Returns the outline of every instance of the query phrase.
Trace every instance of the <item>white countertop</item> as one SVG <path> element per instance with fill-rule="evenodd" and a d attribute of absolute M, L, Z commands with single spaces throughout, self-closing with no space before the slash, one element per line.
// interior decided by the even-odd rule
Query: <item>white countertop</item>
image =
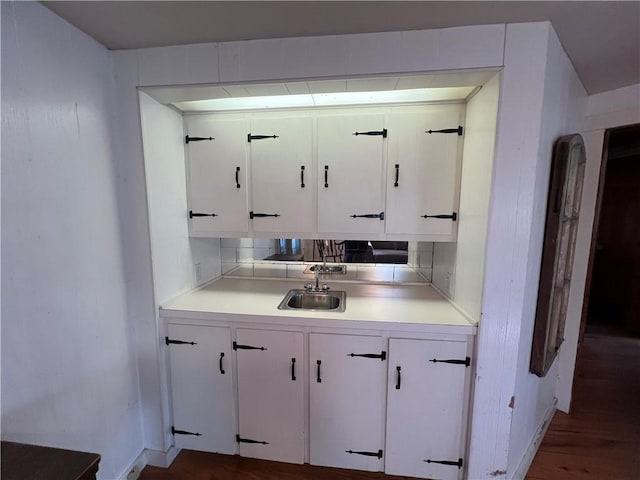
<path fill-rule="evenodd" d="M 298 325 L 356 328 L 391 329 L 416 329 L 437 333 L 476 334 L 476 322 L 470 320 L 428 284 L 420 285 L 348 283 L 328 282 L 332 290 L 343 290 L 347 292 L 346 309 L 343 313 L 323 311 L 295 310 L 277 310 L 278 305 L 290 289 L 303 288 L 302 280 L 235 278 L 222 277 L 198 289 L 182 295 L 161 305 L 160 313 L 162 317 L 229 320 Z"/>

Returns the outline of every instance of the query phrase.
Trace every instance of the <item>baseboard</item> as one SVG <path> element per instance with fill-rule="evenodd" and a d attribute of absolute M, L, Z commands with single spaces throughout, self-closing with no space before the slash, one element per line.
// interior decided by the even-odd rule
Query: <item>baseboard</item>
<path fill-rule="evenodd" d="M 179 450 L 175 446 L 171 446 L 166 452 L 155 450 L 147 449 L 146 448 L 144 452 L 146 456 L 146 463 L 153 466 L 163 468 L 168 468 L 175 459 L 179 452 Z"/>
<path fill-rule="evenodd" d="M 122 474 L 118 478 L 121 480 L 137 480 L 147 463 L 145 450 L 143 450 Z"/>
<path fill-rule="evenodd" d="M 530 443 L 513 475 L 509 476 L 509 480 L 524 480 L 533 460 L 544 437 L 550 425 L 557 406 L 557 398 L 555 398 L 545 413 L 544 420 Z"/>

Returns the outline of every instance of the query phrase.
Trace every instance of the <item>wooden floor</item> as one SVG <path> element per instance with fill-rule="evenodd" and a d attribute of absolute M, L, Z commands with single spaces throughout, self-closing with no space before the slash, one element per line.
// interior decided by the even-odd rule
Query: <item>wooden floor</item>
<path fill-rule="evenodd" d="M 587 334 L 577 364 L 572 411 L 570 415 L 557 412 L 528 474 L 527 480 L 640 480 L 640 339 L 632 339 L 613 335 Z M 300 465 L 294 465 L 183 450 L 168 470 L 147 466 L 142 473 L 140 480 L 375 480 L 401 480 L 409 477 L 387 476 L 383 474 Z"/>

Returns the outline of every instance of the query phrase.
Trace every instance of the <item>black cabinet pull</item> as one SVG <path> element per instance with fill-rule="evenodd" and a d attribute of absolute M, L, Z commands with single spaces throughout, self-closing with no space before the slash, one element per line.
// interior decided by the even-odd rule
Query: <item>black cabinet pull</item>
<path fill-rule="evenodd" d="M 394 187 L 398 187 L 399 185 L 399 168 L 400 168 L 399 164 L 395 164 L 395 178 Z"/>
<path fill-rule="evenodd" d="M 251 210 L 249 215 L 250 219 L 258 218 L 273 217 L 280 217 L 280 215 L 278 214 L 257 213 L 255 213 L 252 211 Z"/>
<path fill-rule="evenodd" d="M 372 136 L 382 136 L 383 138 L 387 138 L 387 129 L 385 128 L 384 130 L 378 131 L 357 132 L 355 132 L 351 135 L 357 136 L 361 135 Z"/>
<path fill-rule="evenodd" d="M 193 342 L 179 340 L 171 339 L 167 336 L 165 336 L 165 344 L 168 345 L 172 344 L 185 345 L 197 345 L 197 343 L 192 341 Z"/>
<path fill-rule="evenodd" d="M 359 214 L 354 214 L 349 217 L 353 218 L 372 218 L 370 219 L 377 218 L 381 220 L 381 221 L 384 220 L 384 212 L 380 212 L 379 214 L 363 214 L 357 215 Z"/>
<path fill-rule="evenodd" d="M 464 365 L 467 367 L 471 366 L 470 365 L 470 357 L 466 357 L 464 360 L 458 359 L 454 359 L 440 360 L 433 358 L 435 359 L 429 360 L 429 361 L 433 363 L 442 363 L 455 364 Z"/>
<path fill-rule="evenodd" d="M 429 134 L 436 133 L 446 133 L 444 134 L 451 133 L 456 133 L 460 136 L 464 135 L 463 134 L 463 127 L 461 126 L 456 127 L 458 128 L 454 128 L 435 130 L 429 130 L 424 132 Z"/>
<path fill-rule="evenodd" d="M 296 359 L 297 358 L 292 358 L 291 361 L 291 379 L 292 381 L 296 381 L 295 369 Z"/>
<path fill-rule="evenodd" d="M 237 166 L 235 172 L 235 178 L 236 188 L 241 188 L 241 186 L 239 182 L 239 178 L 240 168 L 241 167 Z"/>
<path fill-rule="evenodd" d="M 456 221 L 457 219 L 457 214 L 458 213 L 454 212 L 451 214 L 443 214 L 431 215 L 427 214 L 420 216 L 425 219 L 429 218 L 446 219 L 451 219 L 452 221 Z"/>
<path fill-rule="evenodd" d="M 218 216 L 217 214 L 213 213 L 209 214 L 205 213 L 200 213 L 194 212 L 190 210 L 189 213 L 189 218 L 200 217 L 214 217 Z"/>
<path fill-rule="evenodd" d="M 316 381 L 317 383 L 321 383 L 321 362 L 322 364 L 321 360 L 317 360 L 317 364 Z"/>
<path fill-rule="evenodd" d="M 198 437 L 203 435 L 197 432 L 191 432 L 183 430 L 175 429 L 174 426 L 171 426 L 171 431 L 172 435 L 185 435 L 198 436 Z"/>
<path fill-rule="evenodd" d="M 459 457 L 458 461 L 440 461 L 428 459 L 423 462 L 429 463 L 433 463 L 451 466 L 457 466 L 459 470 L 463 465 L 463 459 Z"/>
<path fill-rule="evenodd" d="M 376 457 L 379 459 L 381 459 L 383 455 L 383 450 L 378 450 L 377 452 L 357 451 L 348 450 L 344 452 L 346 453 L 367 456 Z"/>
<path fill-rule="evenodd" d="M 239 443 L 257 444 L 268 445 L 269 443 L 270 442 L 254 440 L 252 439 L 242 438 L 238 435 L 236 435 L 236 442 Z"/>
<path fill-rule="evenodd" d="M 300 169 L 300 186 L 301 188 L 305 188 L 304 175 L 305 170 L 305 166 L 301 166 Z"/>
<path fill-rule="evenodd" d="M 396 388 L 398 391 L 401 387 L 401 366 L 396 366 L 397 376 L 395 389 Z"/>
<path fill-rule="evenodd" d="M 253 140 L 267 139 L 272 138 L 272 139 L 279 138 L 279 136 L 275 135 L 253 135 L 250 133 L 249 133 L 247 138 L 249 143 L 250 142 Z"/>
<path fill-rule="evenodd" d="M 330 166 L 326 165 L 324 167 L 324 187 L 327 188 L 329 187 L 328 182 L 328 173 L 329 167 Z"/>
<path fill-rule="evenodd" d="M 220 353 L 219 362 L 219 370 L 221 374 L 225 374 L 225 369 L 224 371 L 223 364 L 224 352 L 222 352 Z"/>
<path fill-rule="evenodd" d="M 357 354 L 351 353 L 347 354 L 347 356 L 354 357 L 361 357 L 373 359 L 379 359 L 383 361 L 386 360 L 386 353 L 387 352 L 383 351 L 379 354 Z"/>
<path fill-rule="evenodd" d="M 265 351 L 268 349 L 262 346 L 258 347 L 254 347 L 256 346 L 238 344 L 235 340 L 232 342 L 233 348 L 233 350 L 258 350 Z"/>
<path fill-rule="evenodd" d="M 213 137 L 190 137 L 188 134 L 185 138 L 186 143 L 189 144 L 190 142 L 201 141 L 210 140 L 208 141 L 215 140 L 215 138 Z"/>

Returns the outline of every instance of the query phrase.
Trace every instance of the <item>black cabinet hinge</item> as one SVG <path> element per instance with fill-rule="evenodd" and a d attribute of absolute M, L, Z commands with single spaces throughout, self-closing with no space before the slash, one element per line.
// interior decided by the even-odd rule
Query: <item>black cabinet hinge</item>
<path fill-rule="evenodd" d="M 262 347 L 254 347 L 256 346 L 238 344 L 236 341 L 232 341 L 233 350 L 259 350 L 263 351 L 267 350 L 267 348 L 260 346 Z"/>
<path fill-rule="evenodd" d="M 198 436 L 203 436 L 203 435 L 197 432 L 191 432 L 183 430 L 175 429 L 174 426 L 171 426 L 171 431 L 172 435 L 183 435 Z"/>
<path fill-rule="evenodd" d="M 425 219 L 429 218 L 446 219 L 451 219 L 452 221 L 456 221 L 457 219 L 457 214 L 458 213 L 454 212 L 451 214 L 441 214 L 431 215 L 427 214 L 420 216 Z"/>
<path fill-rule="evenodd" d="M 196 217 L 214 217 L 218 216 L 218 214 L 212 213 L 202 213 L 194 212 L 190 210 L 189 213 L 189 217 L 190 219 Z"/>
<path fill-rule="evenodd" d="M 388 134 L 388 132 L 386 128 L 384 129 L 379 131 L 355 132 L 351 135 L 358 136 L 362 135 L 369 136 L 382 136 L 383 138 L 387 138 Z"/>
<path fill-rule="evenodd" d="M 167 336 L 165 336 L 165 343 L 166 345 L 175 344 L 186 345 L 197 345 L 197 343 L 192 341 L 191 342 L 187 341 L 177 340 L 171 339 Z"/>
<path fill-rule="evenodd" d="M 257 444 L 268 445 L 269 443 L 270 442 L 254 440 L 252 439 L 242 438 L 238 435 L 236 435 L 236 442 L 238 443 Z"/>
<path fill-rule="evenodd" d="M 463 464 L 463 459 L 459 457 L 458 461 L 449 461 L 445 460 L 441 461 L 428 459 L 423 462 L 429 463 L 433 463 L 445 465 L 450 466 L 457 466 L 458 469 L 462 468 Z"/>
<path fill-rule="evenodd" d="M 429 130 L 424 132 L 429 134 L 436 133 L 457 133 L 459 137 L 463 135 L 463 127 L 461 126 L 456 127 L 458 128 L 452 128 L 436 130 Z"/>
<path fill-rule="evenodd" d="M 252 135 L 250 132 L 247 136 L 247 140 L 248 142 L 252 142 L 252 140 L 256 140 L 267 139 L 271 138 L 272 139 L 279 138 L 279 136 L 274 134 L 275 135 Z"/>
<path fill-rule="evenodd" d="M 375 359 L 380 359 L 381 361 L 385 361 L 387 357 L 386 353 L 387 352 L 383 351 L 379 354 L 359 354 L 351 353 L 347 354 L 347 356 L 354 357 L 361 357 Z"/>
<path fill-rule="evenodd" d="M 188 134 L 185 138 L 185 142 L 188 144 L 191 142 L 201 141 L 205 141 L 207 140 L 211 141 L 216 139 L 213 137 L 190 137 Z"/>
<path fill-rule="evenodd" d="M 376 452 L 360 451 L 355 451 L 349 450 L 345 451 L 345 453 L 352 454 L 354 454 L 366 456 L 376 457 L 380 460 L 383 456 L 383 449 L 382 451 L 381 449 Z"/>
<path fill-rule="evenodd" d="M 464 365 L 469 368 L 471 362 L 470 357 L 466 357 L 464 360 L 458 359 L 450 359 L 444 360 L 434 359 L 428 360 L 433 363 L 442 363 L 455 364 Z"/>
<path fill-rule="evenodd" d="M 249 214 L 249 218 L 252 219 L 257 218 L 276 217 L 280 217 L 280 215 L 276 213 L 275 214 L 261 213 L 255 213 L 252 211 L 250 211 Z"/>
<path fill-rule="evenodd" d="M 384 212 L 381 212 L 377 214 L 355 214 L 349 216 L 352 218 L 364 218 L 379 219 L 383 221 L 385 217 Z"/>

